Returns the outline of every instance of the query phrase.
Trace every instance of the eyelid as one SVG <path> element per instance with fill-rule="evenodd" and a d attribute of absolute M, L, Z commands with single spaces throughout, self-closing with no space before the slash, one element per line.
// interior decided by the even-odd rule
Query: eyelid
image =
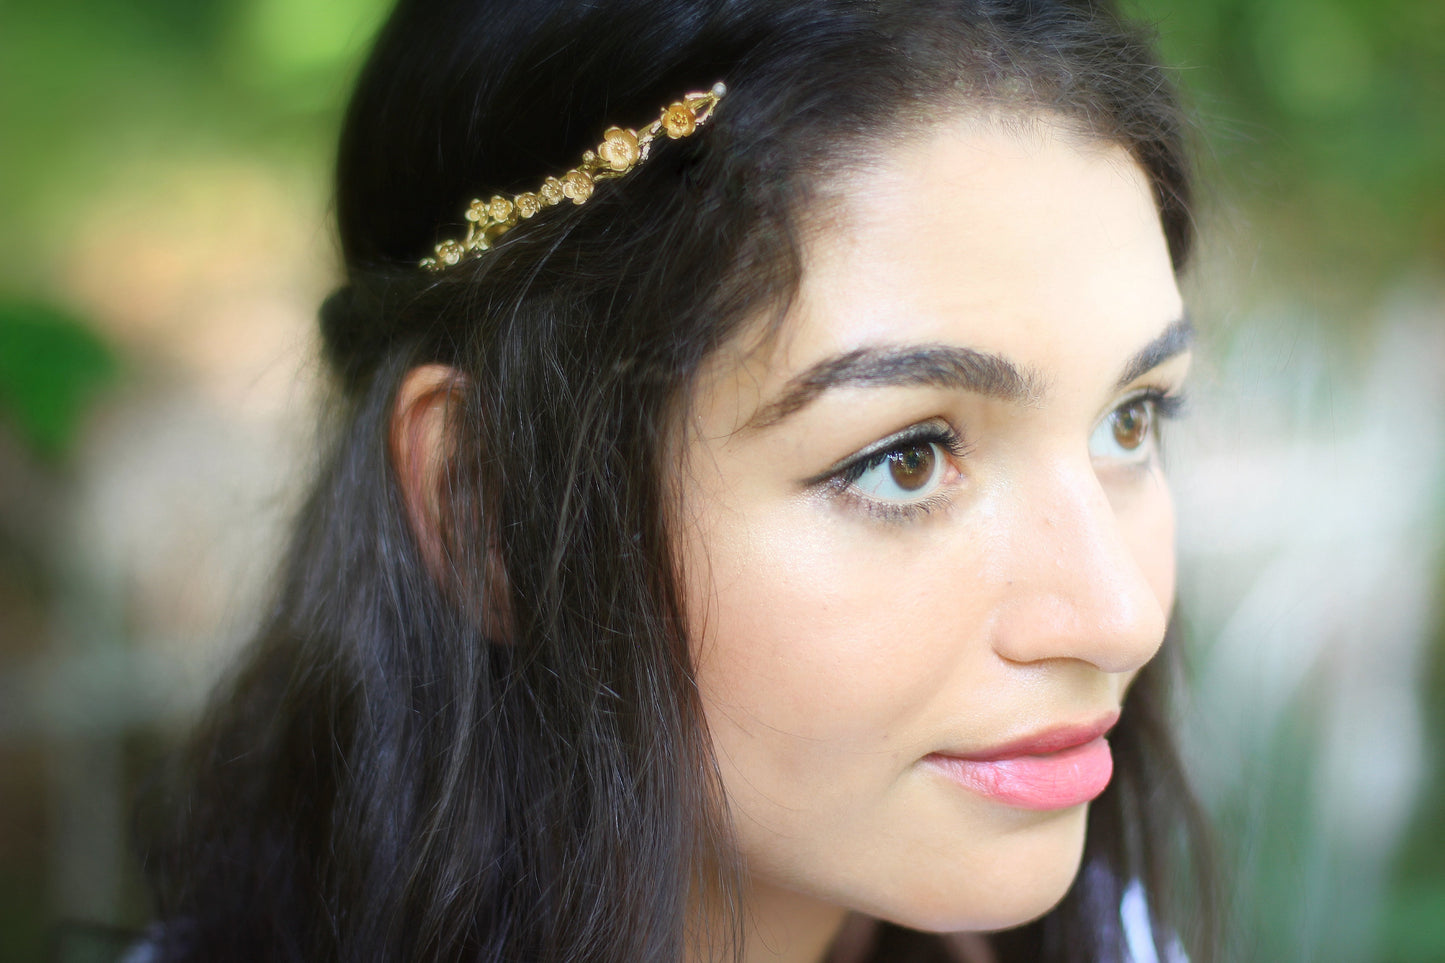
<path fill-rule="evenodd" d="M 823 471 L 803 482 L 804 487 L 814 487 L 826 484 L 839 478 L 851 469 L 895 448 L 913 442 L 930 442 L 940 444 L 952 457 L 961 458 L 968 452 L 960 433 L 949 423 L 940 419 L 931 419 L 910 426 L 877 441 L 841 459 Z"/>
<path fill-rule="evenodd" d="M 1189 396 L 1182 386 L 1147 385 L 1134 388 L 1114 402 L 1100 416 L 1100 421 L 1127 405 L 1140 401 L 1145 401 L 1152 404 L 1157 415 L 1165 419 L 1174 419 L 1188 414 L 1190 401 Z"/>

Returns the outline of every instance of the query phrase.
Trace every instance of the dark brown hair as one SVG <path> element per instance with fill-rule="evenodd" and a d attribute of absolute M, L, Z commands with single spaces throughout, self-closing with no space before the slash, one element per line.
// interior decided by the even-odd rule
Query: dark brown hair
<path fill-rule="evenodd" d="M 1104 3 L 972 0 L 402 0 L 379 36 L 348 111 L 338 159 L 337 209 L 347 280 L 321 310 L 325 352 L 337 379 L 335 444 L 299 518 L 273 606 L 256 641 L 179 763 L 175 796 L 148 838 L 147 867 L 157 889 L 161 956 L 175 960 L 680 961 L 687 899 L 707 854 L 728 853 L 728 835 L 689 661 L 666 517 L 675 455 L 668 442 L 702 361 L 747 322 L 788 301 L 799 278 L 798 225 L 830 170 L 931 111 L 983 105 L 1023 115 L 1046 112 L 1129 150 L 1149 176 L 1176 269 L 1187 261 L 1191 240 L 1187 167 L 1172 89 L 1146 42 Z M 1135 682 L 1114 740 L 1118 777 L 1092 809 L 1085 868 L 1067 899 L 1041 920 L 993 940 L 1003 960 L 1127 960 L 1118 907 L 1135 881 L 1147 896 L 1161 955 L 1179 939 L 1200 963 L 1212 959 L 1206 927 L 1185 926 L 1170 891 L 1201 831 L 1169 734 L 1164 694 L 1173 646 Z M 661 143 L 647 165 L 602 187 L 585 206 L 562 205 L 520 225 L 492 253 L 435 276 L 415 266 L 437 241 L 460 234 L 468 199 L 534 189 L 541 176 L 570 167 L 607 124 L 645 124 L 670 99 L 721 80 L 730 91 L 710 124 L 688 140 Z M 444 564 L 428 566 L 409 522 L 387 445 L 392 408 L 405 372 L 434 361 L 459 371 L 439 539 Z M 940 940 L 888 930 L 879 959 L 932 959 Z"/>

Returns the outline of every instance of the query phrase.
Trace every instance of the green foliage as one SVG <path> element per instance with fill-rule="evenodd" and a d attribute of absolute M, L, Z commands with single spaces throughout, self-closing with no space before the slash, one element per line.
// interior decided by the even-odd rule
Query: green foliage
<path fill-rule="evenodd" d="M 0 286 L 29 288 L 63 259 L 94 198 L 124 193 L 135 170 L 189 156 L 233 156 L 252 161 L 281 159 L 309 171 L 325 170 L 352 73 L 389 3 L 385 0 L 58 0 L 43 4 L 0 2 L 0 130 L 3 134 L 3 174 L 0 178 Z"/>
<path fill-rule="evenodd" d="M 1445 955 L 1445 881 L 1420 880 L 1410 886 L 1402 888 L 1388 906 L 1383 928 L 1382 959 L 1392 963 L 1438 963 Z"/>
<path fill-rule="evenodd" d="M 118 372 L 118 361 L 108 347 L 82 322 L 54 307 L 33 303 L 0 301 L 0 417 L 11 423 L 40 454 L 54 459 L 66 453 L 79 429 L 84 414 L 101 389 L 113 380 Z"/>
<path fill-rule="evenodd" d="M 1393 888 L 1385 905 L 1381 931 L 1382 959 L 1388 963 L 1437 963 L 1445 958 L 1445 768 L 1442 764 L 1440 734 L 1445 732 L 1445 624 L 1437 622 L 1424 684 L 1427 731 L 1435 737 L 1433 764 L 1405 846 L 1398 855 Z M 1437 572 L 1436 599 L 1445 598 L 1445 570 Z M 1441 500 L 1439 512 L 1445 516 L 1445 499 Z"/>
<path fill-rule="evenodd" d="M 1343 287 L 1375 289 L 1409 271 L 1436 270 L 1445 260 L 1445 92 L 1445 4 L 1423 0 L 1135 0 L 1134 10 L 1157 23 L 1168 59 L 1181 67 L 1180 76 L 1205 121 L 1205 142 L 1215 158 L 1215 175 L 1258 227 L 1266 253 L 1274 252 L 1275 267 L 1291 270 L 1287 285 L 1308 292 L 1324 280 L 1333 296 Z"/>
<path fill-rule="evenodd" d="M 385 0 L 355 0 L 348 4 L 338 4 L 331 0 L 254 0 L 239 9 L 230 46 L 235 71 L 247 84 L 267 90 L 284 90 L 286 94 L 322 106 L 340 99 L 325 94 L 336 91 L 348 65 L 365 45 L 371 29 L 389 7 Z"/>

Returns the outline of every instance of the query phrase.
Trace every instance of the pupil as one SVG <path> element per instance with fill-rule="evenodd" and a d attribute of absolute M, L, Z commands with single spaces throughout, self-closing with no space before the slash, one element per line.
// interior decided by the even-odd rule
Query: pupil
<path fill-rule="evenodd" d="M 1143 444 L 1149 427 L 1147 413 L 1140 404 L 1134 403 L 1120 410 L 1114 418 L 1113 431 L 1116 442 L 1125 450 L 1135 450 Z"/>
<path fill-rule="evenodd" d="M 915 491 L 923 487 L 932 477 L 936 457 L 932 445 L 917 445 L 899 450 L 889 456 L 891 477 L 898 486 L 907 491 Z"/>

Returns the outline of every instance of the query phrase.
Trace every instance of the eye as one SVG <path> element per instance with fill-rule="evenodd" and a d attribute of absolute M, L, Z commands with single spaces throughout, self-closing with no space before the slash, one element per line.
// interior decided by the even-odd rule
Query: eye
<path fill-rule="evenodd" d="M 857 493 L 878 501 L 896 503 L 919 501 L 926 498 L 936 490 L 943 476 L 947 460 L 938 442 L 919 440 L 902 443 L 888 450 L 870 455 L 860 466 L 850 486 Z"/>
<path fill-rule="evenodd" d="M 950 481 L 959 475 L 957 462 L 967 454 L 964 443 L 956 431 L 946 423 L 927 422 L 913 426 L 880 441 L 814 481 L 868 513 L 893 521 L 902 521 L 926 514 L 945 502 Z"/>
<path fill-rule="evenodd" d="M 1157 453 L 1160 415 L 1165 399 L 1150 394 L 1136 396 L 1126 400 L 1111 411 L 1096 425 L 1089 440 L 1089 452 L 1094 459 L 1126 464 L 1142 464 L 1150 461 Z"/>

